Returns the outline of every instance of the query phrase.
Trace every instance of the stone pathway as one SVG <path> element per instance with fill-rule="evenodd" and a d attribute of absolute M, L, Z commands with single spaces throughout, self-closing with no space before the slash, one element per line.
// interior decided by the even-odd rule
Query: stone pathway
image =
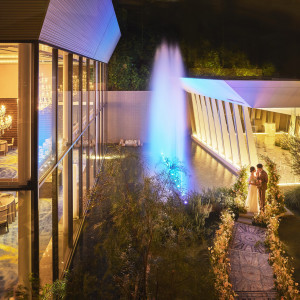
<path fill-rule="evenodd" d="M 276 299 L 276 292 L 274 288 L 273 268 L 268 264 L 268 254 L 265 248 L 264 243 L 266 231 L 265 229 L 247 224 L 236 222 L 234 228 L 232 241 L 229 250 L 229 255 L 231 267 L 231 272 L 230 277 L 234 290 L 238 295 L 237 299 L 250 300 L 254 299 L 267 300 Z"/>

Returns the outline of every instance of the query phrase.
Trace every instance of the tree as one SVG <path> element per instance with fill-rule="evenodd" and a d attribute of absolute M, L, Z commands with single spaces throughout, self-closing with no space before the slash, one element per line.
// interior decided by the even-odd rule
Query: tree
<path fill-rule="evenodd" d="M 289 139 L 289 150 L 291 154 L 291 162 L 292 168 L 294 172 L 296 175 L 300 175 L 300 138 L 295 136 L 291 136 Z"/>
<path fill-rule="evenodd" d="M 95 247 L 95 253 L 88 256 L 96 259 L 91 265 L 100 266 L 99 261 L 103 270 L 102 275 L 97 279 L 98 285 L 89 284 L 92 297 L 111 298 L 113 294 L 115 298 L 137 299 L 145 299 L 152 298 L 173 299 L 177 297 L 181 299 L 199 298 L 202 294 L 207 299 L 214 299 L 213 281 L 204 233 L 205 219 L 209 216 L 210 207 L 201 204 L 201 197 L 194 193 L 185 198 L 188 204 L 184 204 L 167 173 L 163 172 L 156 174 L 149 175 L 145 170 L 144 164 L 134 155 L 127 155 L 118 151 L 113 154 L 114 159 L 105 161 L 104 171 L 99 178 L 98 186 L 93 192 L 93 209 L 99 206 L 103 213 L 96 230 L 95 240 L 98 241 Z M 97 270 L 90 266 L 91 271 L 75 275 L 79 278 L 89 278 L 89 282 L 95 282 L 91 276 L 97 274 Z M 76 278 L 76 283 L 80 282 Z M 91 288 L 96 288 L 92 292 Z"/>

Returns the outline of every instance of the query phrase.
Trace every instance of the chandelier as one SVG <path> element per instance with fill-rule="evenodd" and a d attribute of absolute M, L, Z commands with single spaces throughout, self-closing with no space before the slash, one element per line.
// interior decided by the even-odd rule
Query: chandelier
<path fill-rule="evenodd" d="M 10 115 L 6 116 L 6 108 L 3 104 L 0 109 L 0 134 L 4 134 L 4 130 L 5 130 L 12 127 L 12 117 Z"/>

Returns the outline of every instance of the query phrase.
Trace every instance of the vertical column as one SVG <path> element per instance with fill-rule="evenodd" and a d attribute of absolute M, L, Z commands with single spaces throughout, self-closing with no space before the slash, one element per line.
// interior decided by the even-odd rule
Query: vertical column
<path fill-rule="evenodd" d="M 208 117 L 207 110 L 204 97 L 201 95 L 200 94 L 200 99 L 202 110 L 204 122 L 205 133 L 206 137 L 206 141 L 207 145 L 211 146 L 212 145 L 210 131 L 208 120 Z"/>
<path fill-rule="evenodd" d="M 53 271 L 52 269 L 53 281 L 59 278 L 59 270 L 58 247 L 58 168 L 54 168 L 56 169 L 52 173 L 52 256 L 53 262 L 52 260 Z M 52 138 L 52 151 L 55 155 L 55 160 L 57 163 L 58 153 L 58 132 L 57 134 L 58 128 L 58 49 L 53 48 L 52 51 L 52 113 L 53 117 Z"/>
<path fill-rule="evenodd" d="M 207 113 L 208 117 L 210 132 L 211 136 L 211 140 L 212 148 L 216 151 L 218 152 L 218 147 L 216 137 L 216 132 L 213 117 L 211 108 L 210 99 L 208 97 L 204 97 L 206 102 Z"/>
<path fill-rule="evenodd" d="M 239 108 L 237 104 L 233 104 L 234 116 L 235 125 L 237 134 L 238 143 L 240 152 L 241 164 L 242 166 L 250 164 L 249 163 L 248 154 L 245 142 L 246 142 L 245 139 L 243 132 L 240 114 L 239 113 Z"/>
<path fill-rule="evenodd" d="M 280 128 L 280 113 L 275 113 L 275 118 L 276 130 L 277 132 Z"/>
<path fill-rule="evenodd" d="M 31 44 L 19 44 L 18 69 L 18 152 L 18 180 L 21 185 L 26 185 L 31 178 L 31 97 L 31 71 L 32 53 Z M 18 270 L 19 284 L 29 288 L 29 276 L 31 272 L 31 200 L 31 191 L 20 191 L 18 194 L 18 246 Z"/>
<path fill-rule="evenodd" d="M 195 121 L 196 133 L 197 138 L 200 139 L 201 139 L 199 124 L 199 117 L 196 101 L 196 95 L 193 93 L 191 93 L 192 99 L 193 109 Z"/>
<path fill-rule="evenodd" d="M 87 190 L 89 190 L 90 186 L 90 126 L 88 126 L 87 131 L 88 135 L 87 139 L 87 143 L 86 148 L 87 146 L 86 153 L 87 156 L 86 161 L 86 175 L 87 177 L 86 182 Z M 89 87 L 90 77 L 90 61 L 88 58 L 86 63 L 87 67 L 87 81 L 86 79 L 87 87 L 86 86 L 87 93 L 87 125 L 89 124 L 90 118 L 90 91 Z"/>
<path fill-rule="evenodd" d="M 234 164 L 239 165 L 240 165 L 241 162 L 239 156 L 237 141 L 236 134 L 234 127 L 230 105 L 228 102 L 225 102 L 225 108 L 227 121 L 229 133 L 230 140 L 232 153 L 232 160 Z"/>
<path fill-rule="evenodd" d="M 222 136 L 220 123 L 219 116 L 216 104 L 216 100 L 212 98 L 211 97 L 212 112 L 213 110 L 214 123 L 216 131 L 217 142 L 218 148 L 218 153 L 221 154 L 225 155 L 224 150 L 223 140 Z"/>
<path fill-rule="evenodd" d="M 251 122 L 255 120 L 255 113 L 256 109 L 252 108 L 251 111 L 251 117 L 250 118 Z"/>
<path fill-rule="evenodd" d="M 267 120 L 267 111 L 266 110 L 262 110 L 261 113 L 262 125 L 264 126 Z"/>
<path fill-rule="evenodd" d="M 261 109 L 257 109 L 255 110 L 256 114 L 256 119 L 261 119 L 261 114 L 262 110 Z"/>
<path fill-rule="evenodd" d="M 205 124 L 202 109 L 200 97 L 199 95 L 195 95 L 195 99 L 197 107 L 198 107 L 199 123 L 200 130 L 201 134 L 201 139 L 204 143 L 205 142 L 207 141 L 205 129 Z"/>
<path fill-rule="evenodd" d="M 38 109 L 39 105 L 39 43 L 35 41 L 32 45 L 32 56 L 33 66 L 31 70 L 31 89 L 32 93 L 31 110 L 31 179 L 32 183 L 31 198 L 31 272 L 34 278 L 39 278 L 39 204 L 39 198 L 38 175 L 38 133 L 39 113 Z M 38 282 L 34 281 L 32 284 L 33 298 L 37 295 L 38 291 Z"/>
<path fill-rule="evenodd" d="M 271 112 L 270 110 L 269 114 L 269 118 L 268 122 L 271 123 L 273 123 L 274 116 L 274 112 Z"/>
<path fill-rule="evenodd" d="M 98 172 L 99 158 L 100 157 L 99 150 L 99 109 L 100 106 L 99 101 L 99 62 L 97 61 L 95 62 L 96 66 L 95 70 L 96 78 L 96 83 L 95 87 L 96 93 L 96 106 L 95 111 L 96 119 L 95 123 L 96 131 L 95 143 L 96 147 L 95 155 L 96 167 L 95 169 L 97 175 Z"/>
<path fill-rule="evenodd" d="M 82 217 L 83 213 L 83 180 L 82 161 L 83 150 L 82 147 L 82 137 L 80 137 L 78 150 L 79 152 L 79 186 L 79 217 Z M 82 58 L 80 55 L 79 60 L 79 96 L 80 94 L 79 103 L 80 112 L 79 117 L 79 123 L 80 135 L 82 132 L 82 115 L 83 117 L 82 108 L 83 110 L 82 103 Z"/>
<path fill-rule="evenodd" d="M 63 223 L 63 233 L 68 236 L 68 243 L 69 247 L 72 247 L 73 231 L 73 204 L 72 197 L 73 199 L 72 174 L 72 151 L 70 151 L 63 160 Z M 64 101 L 63 110 L 63 137 L 66 141 L 69 146 L 72 142 L 72 72 L 72 60 L 73 62 L 72 54 L 65 54 L 63 58 L 63 103 Z"/>
<path fill-rule="evenodd" d="M 255 142 L 252 130 L 252 128 L 249 115 L 248 107 L 242 106 L 244 117 L 244 122 L 247 140 L 248 151 L 249 155 L 249 160 L 251 165 L 255 167 L 258 162 L 257 151 Z"/>
<path fill-rule="evenodd" d="M 294 109 L 293 111 L 292 109 L 291 115 L 289 127 L 289 132 L 288 130 L 289 135 L 295 135 L 296 123 L 296 111 L 294 111 L 297 109 Z"/>
<path fill-rule="evenodd" d="M 227 127 L 227 123 L 226 123 L 224 111 L 222 101 L 220 100 L 216 100 L 218 105 L 219 110 L 219 114 L 221 125 L 222 135 L 223 139 L 224 151 L 225 157 L 230 160 L 232 160 L 232 154 L 228 131 Z"/>

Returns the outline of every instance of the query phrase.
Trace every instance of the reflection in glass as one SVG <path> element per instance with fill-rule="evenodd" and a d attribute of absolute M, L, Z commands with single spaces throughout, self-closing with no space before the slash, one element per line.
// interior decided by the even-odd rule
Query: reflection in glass
<path fill-rule="evenodd" d="M 55 105 L 53 105 L 52 94 L 52 48 L 48 46 L 40 44 L 39 49 L 39 120 L 38 133 L 39 145 L 38 143 L 39 151 L 38 158 L 39 172 L 39 176 L 43 175 L 54 163 L 55 157 L 55 152 L 53 148 L 54 147 L 55 137 L 53 134 L 55 127 Z"/>
<path fill-rule="evenodd" d="M 96 79 L 95 66 L 95 62 L 92 60 L 90 60 L 89 65 L 90 63 L 89 68 L 90 71 L 89 76 L 89 115 L 89 119 L 90 121 L 94 118 L 95 114 L 95 105 L 96 95 L 95 91 Z"/>
<path fill-rule="evenodd" d="M 88 130 L 86 130 L 83 135 L 82 138 L 82 177 L 83 187 L 82 185 L 83 192 L 83 196 L 82 194 L 83 200 L 83 212 L 85 211 L 87 203 L 87 199 L 86 195 L 89 188 L 88 183 L 88 153 L 89 149 L 88 138 Z"/>
<path fill-rule="evenodd" d="M 60 50 L 58 52 L 58 128 L 57 132 L 58 136 L 58 154 L 60 155 L 63 153 L 67 146 L 68 139 L 67 134 L 64 130 L 64 114 L 66 114 L 67 106 L 67 99 L 65 99 L 68 95 L 63 93 L 68 90 L 67 75 L 66 77 L 68 65 L 68 53 Z"/>
<path fill-rule="evenodd" d="M 87 117 L 88 101 L 87 82 L 87 60 L 88 59 L 84 58 L 82 60 L 82 128 L 84 129 L 87 125 Z"/>
<path fill-rule="evenodd" d="M 39 250 L 40 266 L 39 273 L 40 271 L 40 276 L 41 286 L 47 283 L 51 283 L 53 278 L 52 273 L 52 196 L 53 192 L 52 175 L 49 175 L 45 181 L 39 191 Z"/>
<path fill-rule="evenodd" d="M 73 55 L 73 109 L 72 107 L 73 115 L 73 140 L 75 140 L 78 136 L 80 132 L 79 124 L 80 112 L 80 99 L 79 80 L 79 56 L 75 55 Z"/>
<path fill-rule="evenodd" d="M 89 162 L 90 174 L 90 178 L 91 188 L 93 184 L 94 183 L 96 167 L 95 162 L 96 164 L 96 133 L 95 128 L 96 130 L 95 124 L 95 120 L 93 120 L 90 126 L 89 143 Z"/>

